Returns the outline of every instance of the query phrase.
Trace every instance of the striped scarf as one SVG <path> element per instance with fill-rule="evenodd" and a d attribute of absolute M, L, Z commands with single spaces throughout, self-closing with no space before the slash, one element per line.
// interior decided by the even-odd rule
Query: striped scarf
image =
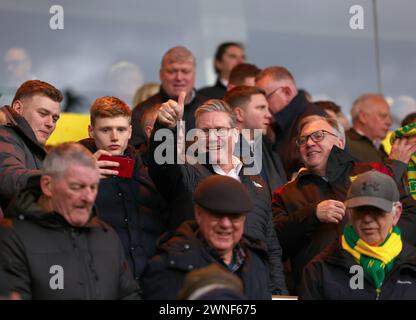
<path fill-rule="evenodd" d="M 385 241 L 379 246 L 371 246 L 359 238 L 357 234 L 351 225 L 347 224 L 344 229 L 344 232 L 342 236 L 342 248 L 352 255 L 356 262 L 360 264 L 373 281 L 377 291 L 379 294 L 383 282 L 387 273 L 392 269 L 394 260 L 400 253 L 402 249 L 402 243 L 400 230 L 396 225 L 391 229 Z"/>
<path fill-rule="evenodd" d="M 409 189 L 409 192 L 412 197 L 412 198 L 416 200 L 416 153 L 414 153 L 411 157 L 407 167 L 407 173 Z M 405 126 L 398 128 L 392 135 L 390 139 L 391 143 L 392 144 L 393 144 L 395 139 L 398 138 L 416 135 L 416 123 L 412 123 Z"/>

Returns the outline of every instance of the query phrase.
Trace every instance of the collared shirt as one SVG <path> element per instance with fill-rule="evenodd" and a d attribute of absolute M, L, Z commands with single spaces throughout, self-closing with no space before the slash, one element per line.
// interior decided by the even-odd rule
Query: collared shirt
<path fill-rule="evenodd" d="M 358 134 L 369 139 L 378 150 L 379 147 L 380 149 L 381 141 L 377 139 L 373 140 L 372 140 L 365 135 L 361 130 L 354 128 L 353 128 Z"/>
<path fill-rule="evenodd" d="M 243 267 L 244 261 L 245 263 L 246 254 L 240 244 L 238 244 L 234 247 L 233 252 L 233 257 L 231 262 L 228 266 L 228 269 L 233 273 L 234 273 L 239 270 L 242 265 Z"/>
<path fill-rule="evenodd" d="M 229 81 L 225 79 L 221 79 L 220 77 L 219 82 L 221 82 L 222 85 L 226 88 L 227 88 Z"/>
<path fill-rule="evenodd" d="M 215 173 L 221 175 L 230 177 L 236 179 L 237 181 L 241 181 L 240 180 L 239 174 L 242 168 L 243 164 L 240 160 L 240 159 L 233 155 L 232 158 L 233 168 L 227 173 L 225 173 L 223 169 L 218 165 L 217 164 L 213 164 L 212 167 Z"/>
<path fill-rule="evenodd" d="M 232 253 L 232 259 L 229 265 L 227 265 L 219 254 L 218 251 L 208 244 L 207 240 L 205 239 L 200 230 L 199 228 L 196 232 L 196 236 L 204 245 L 207 249 L 209 253 L 210 254 L 218 261 L 228 268 L 229 271 L 234 273 L 236 272 L 244 265 L 247 255 L 240 243 L 237 243 L 235 247 L 233 248 Z"/>

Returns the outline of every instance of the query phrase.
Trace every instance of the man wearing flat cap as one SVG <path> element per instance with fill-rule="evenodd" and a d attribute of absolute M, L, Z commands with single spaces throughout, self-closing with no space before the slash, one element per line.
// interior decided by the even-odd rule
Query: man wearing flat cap
<path fill-rule="evenodd" d="M 157 249 L 157 255 L 150 260 L 143 276 L 143 293 L 145 299 L 176 299 L 178 292 L 183 286 L 185 277 L 190 271 L 203 268 L 213 263 L 220 265 L 240 278 L 243 283 L 245 296 L 249 299 L 270 299 L 268 263 L 266 245 L 260 242 L 243 235 L 246 214 L 252 209 L 253 204 L 247 191 L 241 183 L 230 177 L 218 175 L 213 175 L 202 181 L 197 187 L 194 193 L 195 205 L 195 220 L 189 220 L 182 223 L 175 231 L 167 233 L 160 238 Z"/>
<path fill-rule="evenodd" d="M 304 270 L 302 285 L 300 292 L 300 298 L 306 299 L 416 299 L 416 252 L 413 247 L 402 240 L 400 230 L 397 224 L 402 212 L 402 206 L 399 200 L 399 192 L 393 179 L 389 176 L 378 171 L 372 170 L 357 176 L 351 185 L 345 202 L 350 222 L 345 226 L 340 243 L 334 243 L 327 248 L 324 253 L 314 258 Z"/>

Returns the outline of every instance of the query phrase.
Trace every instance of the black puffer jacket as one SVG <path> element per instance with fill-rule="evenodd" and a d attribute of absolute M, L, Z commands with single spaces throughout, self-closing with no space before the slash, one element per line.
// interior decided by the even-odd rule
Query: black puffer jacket
<path fill-rule="evenodd" d="M 197 236 L 198 228 L 197 224 L 193 221 L 186 221 L 174 232 L 168 233 L 161 237 L 158 246 L 158 254 L 150 260 L 143 277 L 143 297 L 146 299 L 176 299 L 178 291 L 182 288 L 184 279 L 187 273 L 193 270 L 205 267 L 212 263 L 217 263 L 226 267 L 216 251 L 209 247 Z M 243 237 L 240 243 L 244 250 L 247 256 L 243 265 L 236 273 L 243 282 L 244 290 L 244 295 L 249 299 L 254 299 L 271 300 L 271 295 L 269 289 L 269 279 L 266 265 L 267 253 L 263 244 Z"/>
<path fill-rule="evenodd" d="M 168 220 L 170 230 L 175 230 L 184 220 L 194 219 L 194 204 L 193 193 L 199 183 L 206 177 L 216 174 L 210 164 L 192 164 L 188 163 L 180 164 L 164 164 L 160 165 L 156 163 L 153 157 L 149 157 L 149 171 L 150 175 L 161 194 L 165 199 L 169 209 L 169 216 Z M 270 195 L 264 186 L 264 182 L 259 176 L 245 175 L 242 168 L 239 176 L 241 182 L 247 189 L 254 204 L 253 210 L 247 214 L 244 233 L 251 238 L 260 240 L 266 243 L 269 255 L 271 280 L 271 292 L 278 294 L 287 294 L 287 289 L 283 272 L 283 268 L 281 260 L 281 248 L 274 229 L 272 220 L 271 203 Z M 161 142 L 155 141 L 153 135 L 150 144 L 150 150 L 151 154 L 155 154 L 155 150 Z M 155 129 L 161 128 L 160 124 L 156 122 Z M 173 130 L 175 137 L 176 132 Z M 175 145 L 175 141 L 171 142 Z"/>
<path fill-rule="evenodd" d="M 40 189 L 34 187 L 22 191 L 18 198 L 8 209 L 5 213 L 11 219 L 3 219 L 0 231 L 0 266 L 4 268 L 12 291 L 20 293 L 23 299 L 137 299 L 139 288 L 134 280 L 127 263 L 121 243 L 113 229 L 97 218 L 92 218 L 85 227 L 71 227 L 61 215 L 51 212 L 45 212 L 36 203 L 41 194 Z M 63 288 L 52 286 L 61 283 Z M 62 275 L 62 282 L 58 279 Z"/>
<path fill-rule="evenodd" d="M 386 300 L 395 300 L 416 299 L 416 252 L 414 248 L 404 242 L 402 251 L 395 260 L 393 268 L 387 275 L 382 286 L 380 295 L 378 296 L 372 281 L 367 274 L 364 273 L 364 289 L 351 289 L 350 284 L 351 279 L 357 272 L 350 273 L 350 268 L 357 264 L 351 255 L 340 247 L 339 242 L 334 242 L 326 251 L 312 260 L 304 270 L 302 285 L 299 294 L 301 299 L 316 299 L 339 300 L 353 299 L 358 300 L 373 300 L 377 299 Z M 359 282 L 354 279 L 354 283 Z"/>
<path fill-rule="evenodd" d="M 140 279 L 148 258 L 152 257 L 155 253 L 157 239 L 166 230 L 164 213 L 166 210 L 163 199 L 159 194 L 149 176 L 146 167 L 142 165 L 141 159 L 133 147 L 128 146 L 123 156 L 136 160 L 132 178 L 130 179 L 114 176 L 100 180 L 99 188 L 95 204 L 97 209 L 98 217 L 113 227 L 119 236 L 123 245 L 127 259 L 136 281 Z M 97 149 L 93 139 L 86 139 L 79 142 L 95 153 Z"/>

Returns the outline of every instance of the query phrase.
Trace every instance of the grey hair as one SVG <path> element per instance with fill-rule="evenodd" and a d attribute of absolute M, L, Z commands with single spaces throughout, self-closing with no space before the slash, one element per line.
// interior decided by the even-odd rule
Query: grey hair
<path fill-rule="evenodd" d="M 200 116 L 205 113 L 212 112 L 222 112 L 228 115 L 230 120 L 230 127 L 235 129 L 236 125 L 236 116 L 235 114 L 230 107 L 225 101 L 217 99 L 210 99 L 196 109 L 195 114 L 195 121 L 197 128 Z"/>
<path fill-rule="evenodd" d="M 358 97 L 354 102 L 351 109 L 351 119 L 354 121 L 358 116 L 360 112 L 366 111 L 366 107 L 370 106 L 369 105 L 369 101 L 375 98 L 382 99 L 384 100 L 385 98 L 383 95 L 379 94 L 369 93 L 371 94 L 364 94 Z"/>
<path fill-rule="evenodd" d="M 97 162 L 92 153 L 79 143 L 68 142 L 57 145 L 50 150 L 45 159 L 41 171 L 42 175 L 47 175 L 55 177 L 61 177 L 66 171 L 71 164 L 76 164 L 84 166 L 98 171 L 98 167 Z"/>
<path fill-rule="evenodd" d="M 317 115 L 311 115 L 303 118 L 300 122 L 298 126 L 298 135 L 300 135 L 303 128 L 305 126 L 310 123 L 321 120 L 327 122 L 336 132 L 336 136 L 345 143 L 346 140 L 345 135 L 345 130 L 344 128 L 336 119 L 328 117 L 325 117 Z"/>

